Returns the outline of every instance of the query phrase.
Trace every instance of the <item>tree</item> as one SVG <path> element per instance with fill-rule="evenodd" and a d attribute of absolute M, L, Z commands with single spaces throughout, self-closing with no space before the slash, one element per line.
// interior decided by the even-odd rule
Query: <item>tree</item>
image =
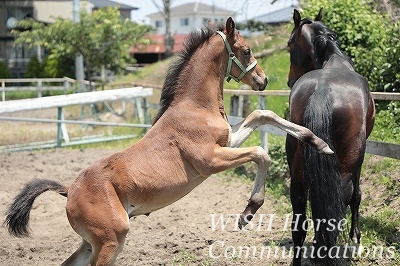
<path fill-rule="evenodd" d="M 129 48 L 133 45 L 151 43 L 145 36 L 151 31 L 151 26 L 141 25 L 131 21 L 129 19 L 121 20 L 119 10 L 116 8 L 109 7 L 89 13 L 84 10 L 80 12 L 80 22 L 75 23 L 71 20 L 61 18 L 57 18 L 53 24 L 45 25 L 32 19 L 20 21 L 17 26 L 26 30 L 13 30 L 12 32 L 17 38 L 15 43 L 26 43 L 29 47 L 39 45 L 47 49 L 53 58 L 60 58 L 73 57 L 77 54 L 82 54 L 84 61 L 85 73 L 89 80 L 92 80 L 93 75 L 100 72 L 103 67 L 116 73 L 120 72 L 125 68 L 125 64 L 132 60 L 129 55 Z"/>
<path fill-rule="evenodd" d="M 11 73 L 6 64 L 2 61 L 0 61 L 0 78 L 9 78 L 11 77 Z"/>
<path fill-rule="evenodd" d="M 303 5 L 304 7 L 304 17 L 313 18 L 323 6 L 323 22 L 330 28 L 337 33 L 343 50 L 353 59 L 357 71 L 369 80 L 371 90 L 376 91 L 381 91 L 400 92 L 400 61 L 398 56 L 400 49 L 400 26 L 399 22 L 395 22 L 386 14 L 379 13 L 376 9 L 376 5 L 373 1 L 361 0 L 305 0 Z"/>

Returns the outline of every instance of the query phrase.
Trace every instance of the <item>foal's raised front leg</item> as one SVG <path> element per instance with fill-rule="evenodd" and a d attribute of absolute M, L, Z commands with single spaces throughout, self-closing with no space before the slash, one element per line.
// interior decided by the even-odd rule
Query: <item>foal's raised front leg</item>
<path fill-rule="evenodd" d="M 283 130 L 297 139 L 301 141 L 310 145 L 318 150 L 318 152 L 325 154 L 333 154 L 333 152 L 325 142 L 308 129 L 302 126 L 295 124 L 280 117 L 272 111 L 268 110 L 255 110 L 246 118 L 240 123 L 232 127 L 232 134 L 230 143 L 230 147 L 240 147 L 243 143 L 257 127 L 267 124 L 275 126 Z"/>

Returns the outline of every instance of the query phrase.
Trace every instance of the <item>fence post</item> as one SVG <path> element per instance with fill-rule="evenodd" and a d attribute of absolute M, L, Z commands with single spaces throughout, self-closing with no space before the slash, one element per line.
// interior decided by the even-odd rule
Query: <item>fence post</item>
<path fill-rule="evenodd" d="M 144 124 L 145 122 L 144 112 L 144 108 L 142 106 L 142 102 L 140 98 L 135 98 L 134 102 L 135 106 L 135 111 L 136 115 L 138 118 L 141 124 Z"/>
<path fill-rule="evenodd" d="M 122 113 L 125 113 L 126 111 L 126 101 L 124 100 L 122 100 L 122 106 L 121 110 L 122 108 Z M 124 86 L 122 83 L 120 87 L 121 89 L 124 88 Z"/>
<path fill-rule="evenodd" d="M 240 95 L 239 98 L 239 116 L 244 118 L 248 116 L 250 113 L 250 96 L 248 95 Z M 245 84 L 240 86 L 239 90 L 249 90 L 251 89 L 249 85 L 248 85 Z"/>
<path fill-rule="evenodd" d="M 62 107 L 56 107 L 58 108 L 58 112 L 57 119 L 59 120 L 57 123 L 57 147 L 59 147 L 60 149 L 62 142 L 62 138 L 64 138 L 64 140 L 67 144 L 69 141 L 69 136 L 67 131 L 66 124 L 61 121 L 66 119 L 64 119 L 64 117 L 63 110 L 62 112 Z"/>
<path fill-rule="evenodd" d="M 239 96 L 235 95 L 232 95 L 230 98 L 230 115 L 233 116 L 238 116 Z"/>
<path fill-rule="evenodd" d="M 266 132 L 261 130 L 260 133 L 260 137 L 261 147 L 263 147 L 268 153 L 268 136 Z M 266 110 L 266 97 L 261 95 L 258 97 L 258 101 L 259 109 L 264 110 Z"/>
<path fill-rule="evenodd" d="M 42 80 L 38 80 L 37 83 L 38 89 L 37 93 L 38 91 L 38 96 L 36 97 L 41 98 L 42 96 Z"/>
<path fill-rule="evenodd" d="M 69 87 L 69 83 L 65 78 L 63 83 L 64 87 L 64 95 L 67 95 Z"/>
<path fill-rule="evenodd" d="M 5 80 L 2 80 L 2 101 L 5 101 Z"/>
<path fill-rule="evenodd" d="M 61 148 L 62 138 L 62 134 L 61 121 L 58 121 L 57 124 L 57 147 Z M 58 107 L 58 117 L 57 115 L 58 120 L 61 120 L 62 116 L 62 107 Z"/>
<path fill-rule="evenodd" d="M 142 100 L 142 104 L 144 116 L 144 122 L 145 124 L 149 124 L 151 123 L 150 118 L 149 112 L 148 109 L 149 108 L 147 98 L 143 98 Z"/>

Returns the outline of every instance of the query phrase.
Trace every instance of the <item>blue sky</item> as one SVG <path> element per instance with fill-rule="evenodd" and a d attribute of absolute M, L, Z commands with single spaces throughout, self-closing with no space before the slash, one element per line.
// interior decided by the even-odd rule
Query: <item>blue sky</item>
<path fill-rule="evenodd" d="M 240 21 L 261 15 L 270 12 L 268 11 L 278 10 L 284 7 L 289 6 L 294 2 L 298 2 L 294 0 L 277 0 L 272 6 L 271 4 L 272 0 L 206 0 L 202 0 L 198 2 L 200 2 L 211 5 L 213 5 L 237 12 L 237 20 Z M 143 21 L 143 20 L 147 21 L 146 16 L 147 15 L 158 11 L 157 7 L 154 5 L 152 0 L 113 0 L 113 1 L 127 4 L 133 6 L 140 8 L 138 11 L 133 11 L 131 15 L 132 20 L 139 22 Z M 186 3 L 192 2 L 196 2 L 196 0 L 171 0 L 171 6 L 177 6 Z M 162 0 L 155 0 L 161 7 L 162 5 Z"/>

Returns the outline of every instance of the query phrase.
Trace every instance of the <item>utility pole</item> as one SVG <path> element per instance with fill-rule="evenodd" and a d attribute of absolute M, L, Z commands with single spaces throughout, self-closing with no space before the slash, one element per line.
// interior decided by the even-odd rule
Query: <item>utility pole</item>
<path fill-rule="evenodd" d="M 163 5 L 162 9 L 157 3 L 156 0 L 152 0 L 153 3 L 164 17 L 165 21 L 165 36 L 164 41 L 165 47 L 166 49 L 165 54 L 167 58 L 171 56 L 172 54 L 173 47 L 174 43 L 174 40 L 171 34 L 170 25 L 170 7 L 171 1 L 169 0 L 163 0 Z"/>
<path fill-rule="evenodd" d="M 83 57 L 81 54 L 77 54 L 75 58 L 75 74 L 76 80 L 81 83 L 78 83 L 78 84 L 80 91 L 83 91 L 84 85 L 84 84 L 80 82 L 83 81 L 84 79 L 84 72 L 83 61 Z M 73 11 L 74 17 L 73 15 L 73 20 L 75 23 L 79 23 L 80 21 L 80 11 L 79 0 L 73 0 Z"/>
<path fill-rule="evenodd" d="M 173 47 L 174 43 L 174 40 L 171 34 L 170 25 L 170 0 L 163 0 L 164 6 L 164 12 L 166 25 L 165 44 L 166 51 L 165 54 L 167 58 L 171 56 L 172 54 Z"/>

